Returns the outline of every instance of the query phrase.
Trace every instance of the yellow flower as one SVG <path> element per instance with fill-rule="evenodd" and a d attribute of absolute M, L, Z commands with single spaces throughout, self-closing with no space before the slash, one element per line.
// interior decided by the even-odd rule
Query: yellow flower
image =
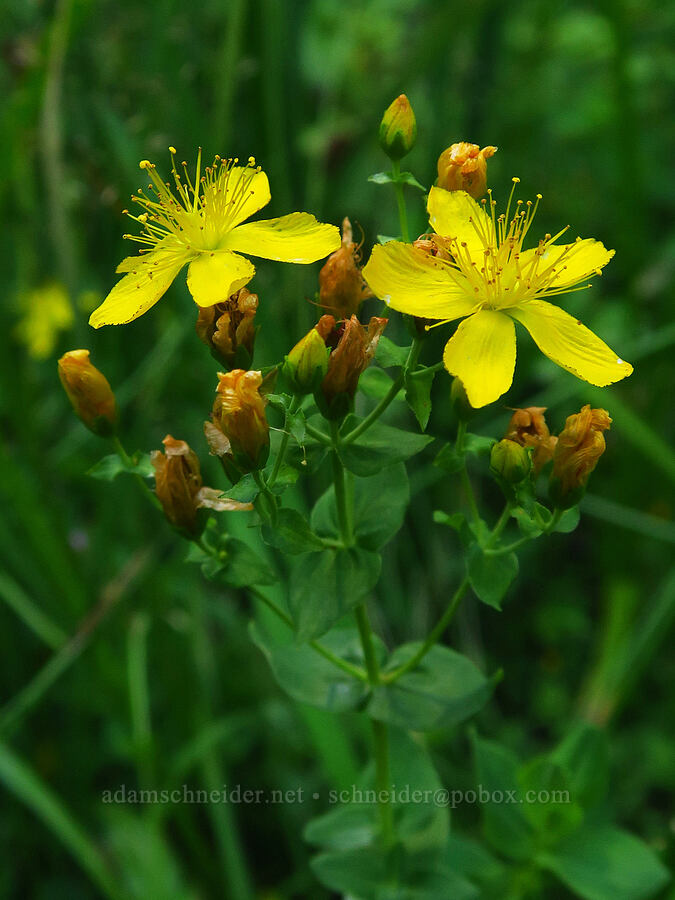
<path fill-rule="evenodd" d="M 16 327 L 16 336 L 26 347 L 30 355 L 36 359 L 45 359 L 51 356 L 61 331 L 66 331 L 72 326 L 74 319 L 72 304 L 65 288 L 57 283 L 48 283 L 27 293 L 20 298 L 20 305 L 23 315 Z"/>
<path fill-rule="evenodd" d="M 538 203 L 517 201 L 513 217 L 509 218 L 513 189 L 505 215 L 496 216 L 494 200 L 478 204 L 467 193 L 432 187 L 428 200 L 429 221 L 436 234 L 430 239 L 438 250 L 435 254 L 421 247 L 393 241 L 375 247 L 363 274 L 375 294 L 396 310 L 446 323 L 464 318 L 445 347 L 444 362 L 448 371 L 462 380 L 472 407 L 482 407 L 503 395 L 512 383 L 516 357 L 515 320 L 524 326 L 544 354 L 577 377 L 597 386 L 609 385 L 631 374 L 633 367 L 615 354 L 602 340 L 567 312 L 543 299 L 587 287 L 581 283 L 600 271 L 614 255 L 597 240 L 587 239 L 565 244 L 554 243 L 568 229 L 544 237 L 534 249 L 523 250 L 522 244 L 531 226 Z"/>
<path fill-rule="evenodd" d="M 286 262 L 313 263 L 340 247 L 340 234 L 335 226 L 319 223 L 311 214 L 297 212 L 277 218 L 241 224 L 271 200 L 267 176 L 251 157 L 246 166 L 237 166 L 238 160 L 218 158 L 201 173 L 201 150 L 198 155 L 194 183 L 183 162 L 183 175 L 179 174 L 175 164 L 175 150 L 171 147 L 174 190 L 160 178 L 153 163 L 143 160 L 139 166 L 149 175 L 151 195 L 141 190 L 132 198 L 144 211 L 138 216 L 131 215 L 144 229 L 139 236 L 125 235 L 143 245 L 142 255 L 125 258 L 116 270 L 125 274 L 91 316 L 89 322 L 95 328 L 108 324 L 122 324 L 134 320 L 153 306 L 163 295 L 183 267 L 189 263 L 187 285 L 196 303 L 204 308 L 225 301 L 248 283 L 255 273 L 255 266 L 240 253 Z"/>

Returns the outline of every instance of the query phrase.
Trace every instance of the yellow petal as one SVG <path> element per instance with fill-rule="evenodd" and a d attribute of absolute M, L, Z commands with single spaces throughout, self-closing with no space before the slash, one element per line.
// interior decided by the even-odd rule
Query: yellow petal
<path fill-rule="evenodd" d="M 324 258 L 341 246 L 340 232 L 335 226 L 318 222 L 315 217 L 307 213 L 296 212 L 282 217 L 243 224 L 234 229 L 226 236 L 225 245 L 228 249 L 278 261 L 297 263 L 311 263 Z"/>
<path fill-rule="evenodd" d="M 207 307 L 226 300 L 251 280 L 255 273 L 255 268 L 249 260 L 227 250 L 202 253 L 191 262 L 188 271 L 187 284 L 194 300 L 199 306 Z"/>
<path fill-rule="evenodd" d="M 578 377 L 596 386 L 605 386 L 623 379 L 632 373 L 633 367 L 622 359 L 589 329 L 562 309 L 545 301 L 532 300 L 508 311 L 510 315 L 526 327 L 539 349 L 554 362 Z"/>
<path fill-rule="evenodd" d="M 476 306 L 470 286 L 464 277 L 445 262 L 412 245 L 394 241 L 382 245 L 376 245 L 363 272 L 363 276 L 374 293 L 388 305 L 399 311 L 422 317 L 450 320 L 471 314 Z"/>
<path fill-rule="evenodd" d="M 249 167 L 234 166 L 230 169 L 225 182 L 224 197 L 215 192 L 220 190 L 223 186 L 216 182 L 209 188 L 204 189 L 204 202 L 208 212 L 208 207 L 216 205 L 221 209 L 225 207 L 230 207 L 228 218 L 229 227 L 233 227 L 244 221 L 268 204 L 271 198 L 270 190 L 267 175 L 262 171 L 256 171 Z"/>
<path fill-rule="evenodd" d="M 537 250 L 531 249 L 520 253 L 520 268 L 524 278 L 545 278 L 546 289 L 570 287 L 586 280 L 599 272 L 614 256 L 614 251 L 606 249 L 602 243 L 593 239 L 584 239 L 564 245 L 549 245 L 537 260 Z"/>
<path fill-rule="evenodd" d="M 472 259 L 481 267 L 484 263 L 483 253 L 487 244 L 492 243 L 492 222 L 478 203 L 464 191 L 447 191 L 438 187 L 432 187 L 427 202 L 430 224 L 436 233 L 445 237 L 456 238 L 460 245 L 465 243 Z"/>
<path fill-rule="evenodd" d="M 498 311 L 481 310 L 462 322 L 453 336 L 447 343 L 444 354 L 444 364 L 450 373 L 459 377 L 464 385 L 470 404 L 476 409 L 496 400 L 509 389 L 512 383 L 516 357 L 515 329 L 508 316 Z"/>
<path fill-rule="evenodd" d="M 114 287 L 100 306 L 90 315 L 89 324 L 95 328 L 113 324 L 124 324 L 138 318 L 154 305 L 164 294 L 180 270 L 190 258 L 184 253 L 162 250 L 152 252 L 142 256 L 126 258 L 125 263 L 133 259 L 136 264 Z"/>

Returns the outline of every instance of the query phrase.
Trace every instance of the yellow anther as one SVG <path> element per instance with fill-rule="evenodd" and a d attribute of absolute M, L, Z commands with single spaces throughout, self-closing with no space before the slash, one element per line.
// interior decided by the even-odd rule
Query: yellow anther
<path fill-rule="evenodd" d="M 139 168 L 142 169 L 146 170 L 152 168 L 152 164 L 149 160 L 145 159 L 146 160 L 141 160 L 139 164 Z"/>
<path fill-rule="evenodd" d="M 175 147 L 171 146 L 169 146 L 169 150 L 172 155 L 177 153 L 175 152 L 177 152 Z"/>

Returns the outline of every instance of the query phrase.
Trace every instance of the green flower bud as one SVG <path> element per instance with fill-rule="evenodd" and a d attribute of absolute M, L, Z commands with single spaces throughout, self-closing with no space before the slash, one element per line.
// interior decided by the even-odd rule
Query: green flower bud
<path fill-rule="evenodd" d="M 490 458 L 490 467 L 493 472 L 506 483 L 513 485 L 520 483 L 529 476 L 532 466 L 531 453 L 519 444 L 507 439 L 503 439 L 492 446 Z"/>
<path fill-rule="evenodd" d="M 290 383 L 295 393 L 304 395 L 312 392 L 318 385 L 326 374 L 328 367 L 329 349 L 326 345 L 325 340 L 316 328 L 312 328 L 295 346 L 286 357 L 282 371 Z"/>
<path fill-rule="evenodd" d="M 391 160 L 400 160 L 411 151 L 416 142 L 417 134 L 417 126 L 415 116 L 406 94 L 402 94 L 388 107 L 383 116 L 379 130 L 379 139 L 381 147 Z"/>

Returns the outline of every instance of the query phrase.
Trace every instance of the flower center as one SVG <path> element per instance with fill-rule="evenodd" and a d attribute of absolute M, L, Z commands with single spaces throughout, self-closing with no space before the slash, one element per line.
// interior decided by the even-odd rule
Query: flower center
<path fill-rule="evenodd" d="M 238 166 L 238 159 L 224 159 L 219 156 L 201 172 L 201 148 L 198 154 L 194 179 L 189 174 L 186 161 L 181 163 L 182 174 L 175 164 L 175 148 L 170 147 L 174 186 L 162 180 L 153 163 L 143 159 L 139 166 L 149 175 L 148 194 L 141 188 L 131 199 L 144 210 L 137 216 L 124 211 L 144 228 L 140 235 L 124 235 L 124 237 L 145 245 L 147 250 L 154 249 L 160 244 L 173 246 L 180 245 L 181 249 L 197 252 L 221 249 L 223 238 L 241 219 L 241 210 L 250 198 L 252 181 L 261 170 L 251 156 L 246 166 Z"/>
<path fill-rule="evenodd" d="M 464 277 L 475 297 L 477 309 L 501 310 L 518 305 L 538 295 L 549 296 L 585 288 L 556 286 L 555 282 L 567 267 L 571 259 L 580 250 L 581 238 L 570 244 L 554 246 L 554 242 L 568 230 L 568 225 L 555 235 L 546 234 L 533 250 L 523 251 L 523 242 L 531 226 L 542 195 L 537 193 L 535 202 L 518 200 L 511 215 L 515 187 L 520 181 L 515 177 L 505 214 L 496 215 L 496 204 L 489 190 L 489 200 L 482 200 L 483 216 L 469 217 L 469 222 L 476 236 L 469 241 L 453 237 L 440 239 L 452 258 L 445 261 Z"/>

